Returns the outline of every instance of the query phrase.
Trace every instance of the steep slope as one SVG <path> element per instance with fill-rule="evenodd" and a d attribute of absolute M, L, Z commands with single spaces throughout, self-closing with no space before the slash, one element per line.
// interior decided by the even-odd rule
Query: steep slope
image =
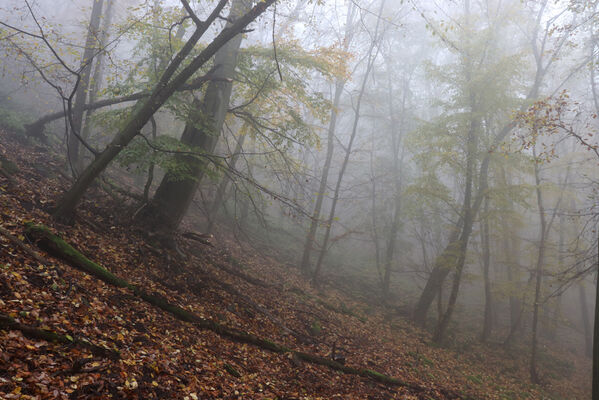
<path fill-rule="evenodd" d="M 546 377 L 544 388 L 531 387 L 521 378 L 526 376 L 525 358 L 520 355 L 509 356 L 503 349 L 486 347 L 473 343 L 460 351 L 430 347 L 427 335 L 404 321 L 385 322 L 383 311 L 354 301 L 333 288 L 314 290 L 294 271 L 231 240 L 223 239 L 212 247 L 181 238 L 183 255 L 154 246 L 141 229 L 129 223 L 134 210 L 114 194 L 112 198 L 98 188 L 83 203 L 74 227 L 55 225 L 46 211 L 59 192 L 69 184 L 59 171 L 61 162 L 34 146 L 19 145 L 14 136 L 0 132 L 0 154 L 17 166 L 13 174 L 0 175 L 0 224 L 13 238 L 0 234 L 0 318 L 0 383 L 0 398 L 83 398 L 194 399 L 198 398 L 255 399 L 459 399 L 543 399 L 547 392 L 561 393 L 562 398 L 583 400 L 588 392 L 587 372 L 590 364 L 571 355 L 559 354 L 561 358 L 567 357 L 571 375 L 557 373 Z M 112 286 L 39 249 L 23 235 L 26 221 L 46 225 L 89 258 L 125 280 L 204 319 L 305 353 L 330 358 L 333 345 L 345 356 L 347 366 L 372 370 L 399 379 L 399 383 L 377 381 L 375 376 L 358 376 L 302 360 L 290 352 L 277 353 L 182 321 L 143 300 L 129 289 Z M 54 331 L 63 338 L 59 344 L 36 338 L 26 328 Z"/>

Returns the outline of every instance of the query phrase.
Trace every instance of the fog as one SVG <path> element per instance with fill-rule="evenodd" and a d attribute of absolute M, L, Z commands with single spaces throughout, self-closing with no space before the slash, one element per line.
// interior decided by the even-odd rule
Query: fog
<path fill-rule="evenodd" d="M 94 180 L 107 190 L 134 194 L 124 201 L 133 221 L 176 250 L 177 232 L 190 231 L 234 239 L 296 271 L 321 291 L 333 286 L 375 307 L 382 307 L 389 321 L 400 317 L 430 332 L 429 341 L 447 346 L 470 340 L 522 349 L 530 365 L 530 374 L 519 378 L 541 384 L 543 371 L 538 362 L 547 347 L 556 346 L 581 358 L 593 357 L 593 327 L 598 259 L 599 187 L 599 98 L 598 57 L 599 3 L 586 0 L 453 0 L 349 0 L 261 2 L 267 8 L 238 25 L 254 4 L 248 1 L 100 0 L 99 15 L 92 15 L 92 0 L 22 0 L 0 3 L 0 125 L 60 156 L 71 186 L 56 198 L 55 219 L 68 223 L 81 201 L 95 195 Z M 85 105 L 128 96 L 132 99 L 90 109 Z M 219 3 L 225 4 L 219 17 L 210 18 Z M 203 35 L 195 35 L 210 22 Z"/>

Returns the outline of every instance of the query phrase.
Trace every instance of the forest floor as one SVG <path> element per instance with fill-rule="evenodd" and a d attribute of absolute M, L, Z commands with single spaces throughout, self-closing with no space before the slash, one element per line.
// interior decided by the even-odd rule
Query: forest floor
<path fill-rule="evenodd" d="M 40 146 L 19 144 L 14 135 L 0 131 L 0 152 L 4 174 L 0 176 L 0 226 L 15 236 L 0 235 L 0 314 L 12 318 L 12 323 L 0 328 L 0 399 L 97 399 L 114 398 L 153 399 L 587 399 L 590 392 L 590 361 L 552 345 L 544 349 L 545 358 L 541 363 L 543 385 L 529 385 L 526 347 L 506 348 L 469 341 L 447 349 L 431 345 L 430 335 L 401 318 L 387 319 L 384 308 L 368 306 L 331 287 L 315 289 L 296 271 L 231 239 L 221 238 L 213 247 L 180 238 L 182 255 L 151 245 L 129 219 L 135 208 L 95 187 L 81 205 L 74 227 L 54 223 L 46 211 L 70 182 L 59 172 L 63 164 Z M 110 285 L 39 249 L 24 236 L 24 223 L 44 224 L 77 249 L 118 276 L 205 319 L 308 353 L 330 358 L 333 342 L 350 367 L 365 368 L 397 378 L 402 382 L 387 383 L 303 361 L 290 352 L 278 353 L 247 343 L 241 343 L 190 322 L 184 322 L 142 300 L 127 289 Z M 33 338 L 31 328 L 55 331 L 68 340 L 58 343 Z M 82 339 L 119 353 L 102 354 L 83 344 Z M 17 244 L 18 240 L 50 262 L 42 262 Z"/>

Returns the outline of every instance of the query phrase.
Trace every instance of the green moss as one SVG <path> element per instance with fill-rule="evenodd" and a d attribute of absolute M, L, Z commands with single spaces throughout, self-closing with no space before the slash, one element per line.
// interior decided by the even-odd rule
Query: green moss
<path fill-rule="evenodd" d="M 25 124 L 29 123 L 32 119 L 28 114 L 11 110 L 4 108 L 0 108 L 0 127 L 13 132 L 21 134 L 25 134 Z"/>
<path fill-rule="evenodd" d="M 483 384 L 482 376 L 480 375 L 471 375 L 467 377 L 467 379 L 474 383 L 479 384 L 479 385 Z"/>
<path fill-rule="evenodd" d="M 319 321 L 315 319 L 311 325 L 310 330 L 311 335 L 316 336 L 320 335 L 320 334 L 322 331 L 322 326 L 321 326 Z"/>
<path fill-rule="evenodd" d="M 129 283 L 113 274 L 103 267 L 90 260 L 59 237 L 53 234 L 47 227 L 30 223 L 25 223 L 26 228 L 25 232 L 28 237 L 37 242 L 43 248 L 49 252 L 66 260 L 74 266 L 98 278 L 107 283 L 120 287 L 125 287 L 134 288 Z"/>
<path fill-rule="evenodd" d="M 241 373 L 236 370 L 231 364 L 225 363 L 224 366 L 224 368 L 228 373 L 237 378 L 239 378 L 242 376 Z"/>

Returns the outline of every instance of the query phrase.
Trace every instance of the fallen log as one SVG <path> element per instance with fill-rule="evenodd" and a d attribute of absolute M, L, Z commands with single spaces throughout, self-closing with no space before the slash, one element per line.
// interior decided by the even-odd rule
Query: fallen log
<path fill-rule="evenodd" d="M 426 393 L 432 397 L 433 391 L 425 387 L 413 384 L 367 369 L 355 368 L 340 364 L 334 360 L 303 352 L 293 350 L 287 347 L 249 333 L 222 325 L 212 320 L 201 317 L 176 305 L 172 304 L 166 299 L 160 296 L 149 294 L 137 286 L 131 284 L 113 274 L 103 267 L 90 260 L 44 226 L 26 223 L 26 234 L 32 239 L 43 249 L 50 252 L 54 255 L 62 258 L 71 265 L 109 284 L 119 287 L 125 287 L 131 289 L 134 294 L 148 303 L 169 313 L 176 318 L 182 321 L 191 323 L 199 328 L 209 330 L 237 342 L 251 344 L 266 350 L 282 354 L 289 354 L 306 362 L 319 365 L 326 366 L 330 369 L 367 378 L 387 385 L 403 387 L 419 393 Z M 471 398 L 445 391 L 445 399 L 450 395 L 452 399 L 469 399 Z"/>
<path fill-rule="evenodd" d="M 86 340 L 77 338 L 74 338 L 67 335 L 61 335 L 49 330 L 41 329 L 22 324 L 18 322 L 13 318 L 0 312 L 0 329 L 7 330 L 18 330 L 26 337 L 37 340 L 44 340 L 49 342 L 67 345 L 73 345 L 85 348 L 91 351 L 91 353 L 97 356 L 115 360 L 120 358 L 120 353 L 117 351 L 93 344 Z"/>

